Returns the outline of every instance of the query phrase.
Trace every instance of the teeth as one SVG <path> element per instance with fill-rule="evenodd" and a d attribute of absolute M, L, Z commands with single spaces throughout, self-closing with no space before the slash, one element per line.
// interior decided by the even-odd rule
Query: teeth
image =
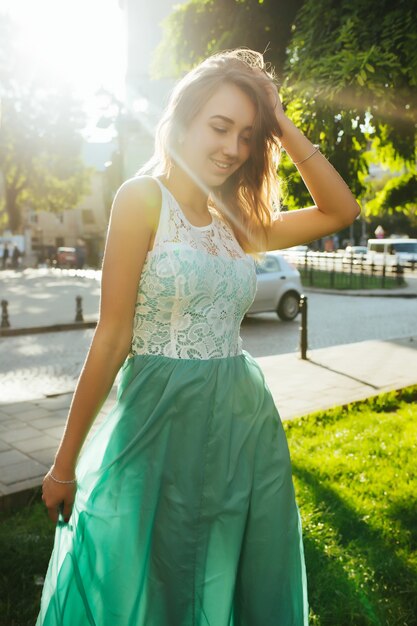
<path fill-rule="evenodd" d="M 213 161 L 217 166 L 223 169 L 226 169 L 230 167 L 230 165 L 228 164 L 223 164 L 216 161 Z"/>

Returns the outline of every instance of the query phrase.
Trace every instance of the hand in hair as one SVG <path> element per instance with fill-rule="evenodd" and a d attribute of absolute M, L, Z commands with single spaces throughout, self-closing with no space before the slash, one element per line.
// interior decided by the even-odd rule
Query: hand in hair
<path fill-rule="evenodd" d="M 265 89 L 268 95 L 270 102 L 278 121 L 285 115 L 283 105 L 279 95 L 277 87 L 272 78 L 267 72 L 258 68 L 253 68 L 253 71 L 260 76 L 265 80 Z"/>

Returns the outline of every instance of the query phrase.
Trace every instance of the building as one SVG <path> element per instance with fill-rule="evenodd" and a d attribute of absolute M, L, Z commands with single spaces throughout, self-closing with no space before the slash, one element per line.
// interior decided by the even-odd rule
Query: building
<path fill-rule="evenodd" d="M 102 143 L 93 143 L 85 142 L 83 148 L 83 159 L 86 165 L 93 168 L 94 172 L 91 179 L 91 192 L 83 198 L 77 206 L 59 213 L 43 211 L 28 210 L 24 216 L 25 232 L 28 244 L 24 261 L 27 266 L 53 259 L 57 247 L 62 246 L 76 247 L 83 244 L 86 249 L 86 261 L 88 265 L 99 266 L 104 248 L 105 239 L 112 198 L 108 186 L 106 165 L 110 160 L 116 148 L 114 142 Z"/>

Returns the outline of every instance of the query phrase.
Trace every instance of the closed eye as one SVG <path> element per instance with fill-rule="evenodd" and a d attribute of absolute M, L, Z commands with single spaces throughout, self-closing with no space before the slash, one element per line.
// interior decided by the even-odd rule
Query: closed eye
<path fill-rule="evenodd" d="M 227 132 L 227 129 L 225 128 L 216 127 L 212 127 L 214 131 L 219 133 L 223 134 Z"/>

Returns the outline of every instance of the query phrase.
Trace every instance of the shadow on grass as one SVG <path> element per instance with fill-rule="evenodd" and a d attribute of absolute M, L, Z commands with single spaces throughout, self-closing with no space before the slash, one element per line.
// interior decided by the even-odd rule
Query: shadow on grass
<path fill-rule="evenodd" d="M 310 606 L 318 617 L 320 626 L 406 626 L 415 626 L 417 611 L 417 575 L 397 554 L 398 546 L 390 544 L 380 531 L 370 527 L 353 508 L 338 495 L 333 488 L 321 482 L 316 473 L 293 461 L 293 472 L 302 489 L 307 490 L 315 509 L 325 527 L 333 529 L 337 546 L 346 552 L 342 559 L 327 555 L 328 546 L 305 531 L 304 538 L 309 588 Z M 408 509 L 402 512 L 402 519 L 415 525 L 415 515 Z M 352 561 L 351 569 L 345 566 L 350 557 Z"/>
<path fill-rule="evenodd" d="M 387 516 L 394 521 L 400 526 L 402 531 L 407 537 L 409 550 L 413 551 L 417 550 L 417 499 L 411 500 L 397 499 L 392 502 L 387 511 Z M 417 594 L 417 584 L 414 592 Z M 416 624 L 417 622 L 417 612 L 416 614 Z"/>

